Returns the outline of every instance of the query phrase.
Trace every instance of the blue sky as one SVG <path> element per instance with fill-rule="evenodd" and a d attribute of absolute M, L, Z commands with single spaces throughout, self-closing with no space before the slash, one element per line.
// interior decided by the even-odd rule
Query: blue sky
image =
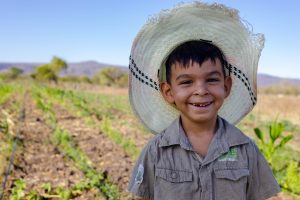
<path fill-rule="evenodd" d="M 127 66 L 132 41 L 139 30 L 148 18 L 156 14 L 162 9 L 167 9 L 181 2 L 191 2 L 189 1 L 165 0 L 135 0 L 129 1 L 111 0 L 15 0 L 1 0 L 0 5 L 0 62 L 49 62 L 53 56 L 58 56 L 69 62 L 74 62 L 92 60 L 104 63 Z M 252 24 L 255 33 L 264 33 L 266 38 L 265 46 L 259 64 L 259 72 L 283 77 L 300 78 L 300 16 L 299 11 L 300 3 L 296 0 L 267 0 L 263 1 L 255 0 L 248 1 L 236 0 L 219 0 L 213 1 L 207 0 L 206 2 L 218 2 L 240 10 L 240 16 Z"/>

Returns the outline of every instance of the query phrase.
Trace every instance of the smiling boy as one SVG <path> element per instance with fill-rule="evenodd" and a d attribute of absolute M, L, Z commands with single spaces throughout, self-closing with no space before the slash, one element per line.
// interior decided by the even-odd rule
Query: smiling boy
<path fill-rule="evenodd" d="M 222 105 L 225 98 L 229 95 L 232 83 L 231 76 L 225 76 L 225 71 L 223 67 L 226 62 L 222 53 L 218 48 L 206 42 L 200 41 L 191 41 L 185 43 L 174 50 L 166 61 L 166 74 L 167 80 L 161 83 L 160 87 L 163 95 L 168 102 L 175 105 L 180 112 L 180 122 L 195 152 L 204 157 L 207 153 L 209 145 L 216 130 L 217 124 L 216 125 L 218 111 Z M 183 53 L 189 53 L 186 55 Z"/>
<path fill-rule="evenodd" d="M 129 92 L 131 105 L 139 118 L 156 135 L 144 149 L 136 163 L 129 186 L 129 190 L 136 195 L 148 199 L 186 199 L 217 200 L 221 199 L 252 200 L 266 199 L 278 193 L 280 189 L 266 161 L 254 142 L 233 125 L 243 118 L 252 109 L 256 102 L 256 72 L 258 60 L 262 49 L 264 40 L 262 35 L 253 35 L 240 21 L 237 11 L 218 4 L 211 5 L 200 3 L 193 3 L 179 6 L 163 14 L 146 24 L 139 33 L 133 44 L 130 60 Z"/>

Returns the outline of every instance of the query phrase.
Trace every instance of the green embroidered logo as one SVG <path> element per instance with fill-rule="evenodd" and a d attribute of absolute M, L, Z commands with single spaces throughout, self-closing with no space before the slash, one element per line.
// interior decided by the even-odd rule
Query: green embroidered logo
<path fill-rule="evenodd" d="M 218 161 L 236 161 L 238 156 L 237 152 L 237 148 L 235 147 L 232 148 L 231 147 L 227 153 L 225 153 L 218 158 Z"/>

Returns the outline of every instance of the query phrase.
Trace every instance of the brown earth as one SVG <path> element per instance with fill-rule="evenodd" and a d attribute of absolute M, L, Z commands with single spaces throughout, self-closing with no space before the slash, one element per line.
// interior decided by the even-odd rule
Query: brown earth
<path fill-rule="evenodd" d="M 34 191 L 40 194 L 45 193 L 41 187 L 42 183 L 51 183 L 53 188 L 60 186 L 65 188 L 69 188 L 76 183 L 84 179 L 83 173 L 79 170 L 75 168 L 73 163 L 62 155 L 59 151 L 50 141 L 52 134 L 52 130 L 48 127 L 44 121 L 43 116 L 35 107 L 31 98 L 28 95 L 25 100 L 25 115 L 24 122 L 20 126 L 20 145 L 18 146 L 16 156 L 13 163 L 13 167 L 8 179 L 4 193 L 4 199 L 8 199 L 12 189 L 14 186 L 14 181 L 21 179 L 25 180 L 26 186 L 25 192 Z M 75 199 L 95 199 L 99 194 L 95 191 L 91 190 L 91 191 L 84 193 Z"/>
<path fill-rule="evenodd" d="M 71 135 L 75 142 L 81 150 L 85 152 L 96 168 L 97 170 L 102 171 L 107 174 L 109 178 L 112 182 L 118 186 L 121 192 L 121 199 L 135 199 L 131 194 L 126 191 L 129 180 L 134 162 L 123 150 L 110 139 L 105 136 L 100 130 L 96 128 L 88 127 L 82 119 L 70 114 L 67 110 L 63 108 L 59 105 L 55 105 L 54 108 L 58 121 L 58 125 L 62 128 L 68 131 Z M 101 124 L 101 121 L 97 122 Z"/>

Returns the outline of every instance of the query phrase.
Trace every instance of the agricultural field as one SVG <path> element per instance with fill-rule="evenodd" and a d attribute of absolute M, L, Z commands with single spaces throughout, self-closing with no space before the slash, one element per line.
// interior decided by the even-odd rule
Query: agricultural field
<path fill-rule="evenodd" d="M 32 200 L 47 199 L 137 199 L 126 191 L 127 186 L 134 163 L 142 149 L 153 135 L 145 129 L 131 111 L 126 88 L 116 88 L 102 87 L 89 84 L 76 84 L 72 83 L 56 84 L 44 84 L 36 82 L 22 82 L 8 83 L 0 82 L 0 181 L 1 185 L 0 192 L 2 199 L 28 199 Z M 299 96 L 292 95 L 259 94 L 258 103 L 254 110 L 239 123 L 238 127 L 251 137 L 260 145 L 260 141 L 253 129 L 259 127 L 265 136 L 265 142 L 270 141 L 267 137 L 269 128 L 276 119 L 281 123 L 284 129 L 276 144 L 289 135 L 293 135 L 292 139 L 279 147 L 270 163 L 283 192 L 272 200 L 299 200 L 300 190 L 300 117 Z"/>

